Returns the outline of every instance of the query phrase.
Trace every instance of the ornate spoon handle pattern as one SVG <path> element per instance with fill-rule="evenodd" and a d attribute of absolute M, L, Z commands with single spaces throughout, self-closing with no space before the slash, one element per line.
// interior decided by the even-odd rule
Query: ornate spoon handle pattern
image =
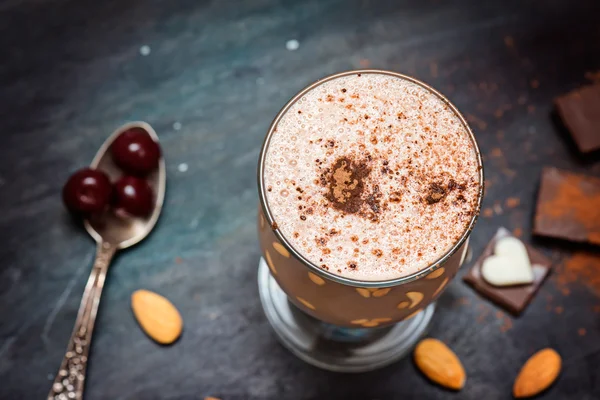
<path fill-rule="evenodd" d="M 89 351 L 97 311 L 109 264 L 117 249 L 115 245 L 105 242 L 99 242 L 97 248 L 96 258 L 81 301 L 75 325 L 65 355 L 47 398 L 49 400 L 61 400 L 82 399 Z"/>

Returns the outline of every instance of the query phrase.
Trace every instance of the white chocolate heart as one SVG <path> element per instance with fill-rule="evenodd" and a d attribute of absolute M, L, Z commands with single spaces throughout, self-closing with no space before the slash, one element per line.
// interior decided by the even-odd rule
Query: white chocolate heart
<path fill-rule="evenodd" d="M 481 274 L 485 281 L 494 286 L 507 286 L 532 283 L 534 279 L 534 275 L 525 245 L 519 239 L 512 237 L 505 237 L 498 240 L 495 245 L 494 254 L 486 258 L 483 262 L 481 268 Z"/>

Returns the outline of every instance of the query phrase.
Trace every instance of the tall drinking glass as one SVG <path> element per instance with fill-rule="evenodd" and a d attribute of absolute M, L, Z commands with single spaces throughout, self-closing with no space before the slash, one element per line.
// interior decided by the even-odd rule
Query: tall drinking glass
<path fill-rule="evenodd" d="M 378 70 L 359 70 L 339 73 L 317 81 L 300 92 L 287 103 L 274 119 L 261 150 L 258 169 L 259 200 L 258 233 L 263 257 L 260 261 L 258 281 L 261 301 L 266 315 L 281 342 L 298 357 L 314 365 L 334 371 L 357 372 L 370 370 L 389 364 L 406 354 L 426 331 L 434 312 L 436 300 L 452 280 L 466 256 L 469 236 L 479 214 L 484 182 L 481 156 L 474 136 L 463 116 L 443 95 L 424 83 L 402 74 Z"/>

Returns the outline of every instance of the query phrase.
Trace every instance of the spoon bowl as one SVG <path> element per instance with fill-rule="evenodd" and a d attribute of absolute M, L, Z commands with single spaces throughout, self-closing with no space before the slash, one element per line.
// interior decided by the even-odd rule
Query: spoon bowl
<path fill-rule="evenodd" d="M 85 228 L 98 244 L 103 241 L 113 244 L 119 249 L 125 249 L 138 243 L 148 235 L 155 225 L 161 212 L 166 189 L 166 170 L 165 161 L 161 153 L 158 168 L 145 178 L 154 192 L 154 204 L 152 213 L 145 217 L 137 217 L 133 216 L 125 217 L 115 215 L 113 211 L 109 210 L 101 214 L 89 218 L 84 221 Z M 120 134 L 129 129 L 137 127 L 144 129 L 155 142 L 159 142 L 158 136 L 151 126 L 144 122 L 138 121 L 125 124 L 113 132 L 103 144 L 95 155 L 90 167 L 106 173 L 112 182 L 116 181 L 124 172 L 114 163 L 110 150 L 111 145 Z"/>

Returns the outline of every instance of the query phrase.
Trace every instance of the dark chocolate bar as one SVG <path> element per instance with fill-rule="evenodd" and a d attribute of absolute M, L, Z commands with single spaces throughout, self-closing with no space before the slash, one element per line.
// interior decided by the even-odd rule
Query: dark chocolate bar
<path fill-rule="evenodd" d="M 600 245 L 600 178 L 571 173 L 554 168 L 544 168 L 542 175 L 533 229 L 533 233 L 537 235 L 564 239 L 579 242 L 585 242 Z"/>
<path fill-rule="evenodd" d="M 551 265 L 550 260 L 526 243 L 522 243 L 525 245 L 532 268 L 534 277 L 534 281 L 530 284 L 515 286 L 497 287 L 487 283 L 481 274 L 481 268 L 482 264 L 486 258 L 494 254 L 494 248 L 497 241 L 504 237 L 512 236 L 510 232 L 504 228 L 499 228 L 496 234 L 488 244 L 479 259 L 477 260 L 463 280 L 477 291 L 483 296 L 497 304 L 512 314 L 517 316 L 521 314 L 534 296 L 550 271 Z"/>
<path fill-rule="evenodd" d="M 589 85 L 556 98 L 555 102 L 557 111 L 581 152 L 585 153 L 600 149 L 600 84 Z"/>

